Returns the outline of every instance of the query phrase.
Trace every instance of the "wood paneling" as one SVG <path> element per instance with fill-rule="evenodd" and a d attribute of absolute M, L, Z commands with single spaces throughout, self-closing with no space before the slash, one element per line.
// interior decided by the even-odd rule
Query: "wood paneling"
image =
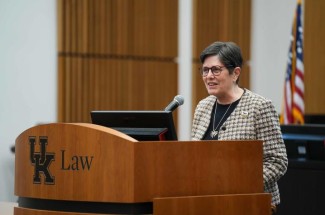
<path fill-rule="evenodd" d="M 193 111 L 199 100 L 200 100 L 208 95 L 201 78 L 198 74 L 198 68 L 200 67 L 199 58 L 201 51 L 213 42 L 218 41 L 232 41 L 239 45 L 241 48 L 244 60 L 244 64 L 239 84 L 241 87 L 249 88 L 249 83 L 250 71 L 248 63 L 250 59 L 250 48 L 251 14 L 251 0 L 194 0 L 193 29 L 193 82 Z"/>
<path fill-rule="evenodd" d="M 173 98 L 177 91 L 177 65 L 173 63 L 161 61 L 146 61 L 136 60 L 89 58 L 67 57 L 59 57 L 59 63 L 60 67 L 65 67 L 60 77 L 66 83 L 62 86 L 64 93 L 61 99 L 64 100 L 60 104 L 64 110 L 62 118 L 69 122 L 78 120 L 82 122 L 90 121 L 89 111 L 94 110 L 162 110 Z"/>
<path fill-rule="evenodd" d="M 178 5 L 177 1 L 171 0 L 157 0 L 154 2 L 150 0 L 98 0 L 94 1 L 88 0 L 58 0 L 59 44 L 58 48 L 60 53 L 90 53 L 115 55 L 138 56 L 152 57 L 173 58 L 177 56 L 177 36 Z"/>
<path fill-rule="evenodd" d="M 89 111 L 96 110 L 162 110 L 177 93 L 177 65 L 175 61 L 177 53 L 178 2 L 173 0 L 95 0 L 58 0 L 58 68 L 59 72 L 58 77 L 58 111 L 59 121 L 68 122 L 90 122 Z"/>
<path fill-rule="evenodd" d="M 325 18 L 325 13 L 323 12 L 325 8 L 325 1 L 321 0 L 304 0 L 305 5 L 304 22 L 305 26 L 304 31 L 304 61 L 305 94 L 305 114 L 320 114 L 325 115 L 325 102 L 324 85 L 325 75 L 324 71 L 325 65 L 325 48 L 325 26 L 324 22 Z"/>

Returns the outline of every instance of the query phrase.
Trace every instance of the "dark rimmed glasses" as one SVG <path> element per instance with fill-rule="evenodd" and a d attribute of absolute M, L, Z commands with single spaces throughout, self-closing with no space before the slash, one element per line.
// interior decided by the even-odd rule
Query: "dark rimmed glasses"
<path fill-rule="evenodd" d="M 215 76 L 219 76 L 222 70 L 222 68 L 226 67 L 224 66 L 214 66 L 210 67 L 203 67 L 199 69 L 200 74 L 204 77 L 206 77 L 209 73 L 210 69 L 212 73 Z"/>

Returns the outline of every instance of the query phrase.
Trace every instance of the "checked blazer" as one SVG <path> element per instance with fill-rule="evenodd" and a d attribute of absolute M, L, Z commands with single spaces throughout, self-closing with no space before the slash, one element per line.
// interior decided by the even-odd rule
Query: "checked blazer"
<path fill-rule="evenodd" d="M 218 137 L 219 140 L 263 140 L 263 169 L 264 191 L 272 194 L 272 204 L 277 206 L 280 202 L 280 197 L 277 182 L 280 177 L 284 175 L 287 169 L 288 162 L 285 147 L 280 128 L 278 115 L 271 101 L 246 89 L 239 103 L 235 109 L 221 126 L 227 129 L 220 129 Z M 197 106 L 194 115 L 192 129 L 192 140 L 201 140 L 207 130 L 210 123 L 212 109 L 216 101 L 217 97 L 211 95 L 200 101 Z"/>

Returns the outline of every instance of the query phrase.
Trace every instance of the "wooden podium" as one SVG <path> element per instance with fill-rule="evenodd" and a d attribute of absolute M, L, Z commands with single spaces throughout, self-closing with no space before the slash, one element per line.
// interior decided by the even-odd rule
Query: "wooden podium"
<path fill-rule="evenodd" d="M 28 215 L 35 214 L 39 215 L 66 214 L 70 215 L 89 214 L 196 214 L 270 214 L 271 196 L 263 192 L 262 158 L 263 154 L 262 141 L 144 141 L 140 142 L 124 134 L 112 129 L 97 125 L 82 123 L 55 123 L 36 126 L 28 129 L 18 136 L 16 140 L 15 163 L 15 195 L 19 197 L 18 206 L 14 210 L 14 215 Z"/>

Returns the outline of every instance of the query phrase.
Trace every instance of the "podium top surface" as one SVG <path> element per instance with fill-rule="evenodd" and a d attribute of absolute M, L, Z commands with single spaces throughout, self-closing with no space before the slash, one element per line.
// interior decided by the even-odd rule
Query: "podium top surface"
<path fill-rule="evenodd" d="M 36 131 L 34 130 L 41 129 L 54 129 L 55 127 L 60 128 L 66 129 L 66 127 L 70 127 L 71 128 L 75 127 L 75 129 L 79 129 L 81 130 L 83 128 L 89 131 L 93 130 L 94 131 L 107 133 L 107 134 L 116 136 L 123 139 L 133 142 L 138 142 L 137 140 L 123 133 L 108 127 L 93 124 L 85 123 L 52 123 L 48 124 L 42 124 L 29 128 L 20 134 L 17 138 L 17 139 L 22 135 L 27 132 L 31 130 Z"/>

